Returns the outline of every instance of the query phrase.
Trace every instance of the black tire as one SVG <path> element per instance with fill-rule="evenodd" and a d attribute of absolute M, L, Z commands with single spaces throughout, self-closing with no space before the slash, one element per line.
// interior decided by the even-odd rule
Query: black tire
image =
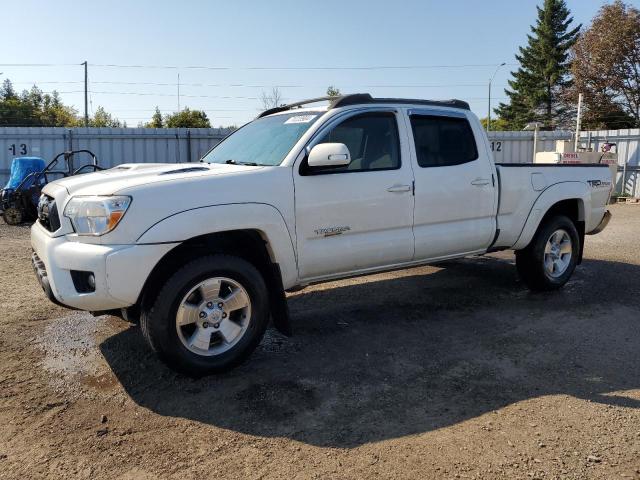
<path fill-rule="evenodd" d="M 576 266 L 580 249 L 580 237 L 575 225 L 567 216 L 557 215 L 544 220 L 528 246 L 524 249 L 516 251 L 516 266 L 520 277 L 532 291 L 547 291 L 556 290 L 564 286 L 570 278 L 574 271 Z M 545 267 L 545 248 L 551 236 L 559 230 L 563 230 L 569 235 L 571 242 L 571 257 L 568 265 L 562 274 L 557 276 L 552 276 Z"/>
<path fill-rule="evenodd" d="M 2 212 L 3 219 L 6 224 L 14 226 L 21 224 L 23 221 L 23 216 L 22 212 L 18 208 L 10 207 Z"/>
<path fill-rule="evenodd" d="M 160 289 L 150 307 L 142 310 L 140 318 L 140 327 L 148 344 L 168 366 L 177 371 L 192 376 L 200 376 L 228 371 L 247 359 L 262 339 L 268 323 L 269 315 L 268 292 L 263 278 L 257 269 L 252 264 L 241 258 L 227 255 L 217 254 L 197 258 L 175 272 Z M 186 294 L 199 283 L 211 277 L 227 277 L 237 282 L 247 291 L 251 304 L 251 313 L 247 329 L 238 342 L 225 352 L 211 356 L 198 355 L 187 348 L 179 338 L 176 326 L 176 316 L 179 305 Z"/>

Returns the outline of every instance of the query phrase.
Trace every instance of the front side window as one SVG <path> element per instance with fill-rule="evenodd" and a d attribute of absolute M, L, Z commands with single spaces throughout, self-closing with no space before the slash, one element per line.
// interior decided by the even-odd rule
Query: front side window
<path fill-rule="evenodd" d="M 472 130 L 467 120 L 463 118 L 440 116 L 433 116 L 411 115 L 411 124 L 415 144 L 418 166 L 423 167 L 433 167 L 458 165 L 478 159 L 478 154 Z"/>
<path fill-rule="evenodd" d="M 273 115 L 254 120 L 230 135 L 217 145 L 202 158 L 202 162 L 213 163 L 228 163 L 275 166 L 280 164 L 295 144 L 324 112 L 308 112 L 302 112 Z"/>
<path fill-rule="evenodd" d="M 309 174 L 320 173 L 341 173 L 396 169 L 400 167 L 400 152 L 398 130 L 395 115 L 391 112 L 377 112 L 357 115 L 345 120 L 333 128 L 323 136 L 319 143 L 344 143 L 350 151 L 351 161 L 348 166 L 332 167 L 310 168 L 303 163 L 303 173 Z"/>

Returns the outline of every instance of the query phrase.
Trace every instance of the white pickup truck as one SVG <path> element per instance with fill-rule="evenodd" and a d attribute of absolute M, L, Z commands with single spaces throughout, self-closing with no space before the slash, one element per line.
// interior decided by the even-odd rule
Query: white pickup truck
<path fill-rule="evenodd" d="M 223 140 L 195 164 L 124 164 L 105 171 L 60 180 L 47 185 L 40 200 L 38 221 L 32 226 L 33 267 L 50 300 L 72 308 L 97 312 L 118 311 L 126 318 L 137 317 L 148 344 L 173 368 L 194 375 L 225 371 L 247 358 L 259 343 L 270 319 L 285 335 L 291 332 L 285 292 L 313 283 L 507 249 L 515 250 L 517 270 L 531 289 L 548 290 L 563 287 L 581 260 L 584 236 L 602 230 L 610 218 L 606 208 L 613 184 L 608 165 L 495 164 L 485 133 L 465 102 L 373 98 L 365 93 L 332 98 L 314 99 L 268 110 Z"/>

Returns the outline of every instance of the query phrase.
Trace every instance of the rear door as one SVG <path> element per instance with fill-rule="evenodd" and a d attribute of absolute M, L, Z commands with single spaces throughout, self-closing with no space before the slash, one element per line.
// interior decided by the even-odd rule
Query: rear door
<path fill-rule="evenodd" d="M 327 276 L 407 262 L 413 258 L 414 247 L 412 230 L 413 218 L 412 173 L 406 125 L 398 122 L 398 113 L 390 108 L 345 115 L 330 122 L 312 143 L 344 143 L 349 149 L 352 160 L 348 166 L 311 170 L 304 159 L 294 169 L 296 222 L 300 278 L 305 279 Z"/>
<path fill-rule="evenodd" d="M 471 253 L 485 250 L 490 244 L 495 233 L 496 223 L 495 214 L 497 198 L 497 188 L 493 165 L 484 145 L 477 145 L 475 140 L 483 132 L 473 132 L 477 125 L 472 126 L 464 112 L 430 110 L 408 110 L 412 140 L 411 144 L 415 181 L 415 211 L 414 216 L 415 260 L 431 259 L 466 253 Z"/>

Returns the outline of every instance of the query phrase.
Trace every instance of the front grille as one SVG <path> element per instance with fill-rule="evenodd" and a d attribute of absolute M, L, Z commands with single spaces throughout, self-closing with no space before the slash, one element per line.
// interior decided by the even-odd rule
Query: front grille
<path fill-rule="evenodd" d="M 38 222 L 51 232 L 57 231 L 60 227 L 60 220 L 55 200 L 51 197 L 43 193 L 40 198 L 38 205 Z"/>

